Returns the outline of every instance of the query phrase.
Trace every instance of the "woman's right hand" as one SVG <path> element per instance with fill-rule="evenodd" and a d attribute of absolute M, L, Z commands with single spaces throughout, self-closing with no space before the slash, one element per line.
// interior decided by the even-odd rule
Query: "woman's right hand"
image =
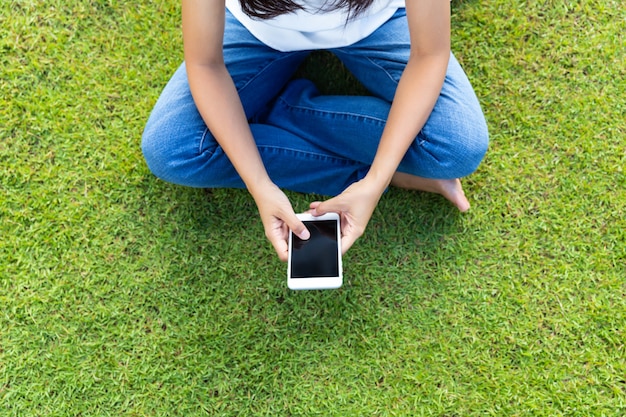
<path fill-rule="evenodd" d="M 310 233 L 302 221 L 297 217 L 287 196 L 275 184 L 271 183 L 261 188 L 254 190 L 253 198 L 255 199 L 264 228 L 266 236 L 273 246 L 281 261 L 285 262 L 288 258 L 288 244 L 289 230 L 292 230 L 300 239 L 305 240 L 309 239 Z"/>

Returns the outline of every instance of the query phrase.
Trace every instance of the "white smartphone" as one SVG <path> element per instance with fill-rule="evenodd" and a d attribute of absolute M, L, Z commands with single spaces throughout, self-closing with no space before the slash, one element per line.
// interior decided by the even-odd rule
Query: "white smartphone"
<path fill-rule="evenodd" d="M 334 289 L 341 287 L 342 283 L 342 263 L 340 217 L 337 213 L 328 213 L 317 217 L 304 213 L 296 215 L 303 221 L 310 233 L 310 238 L 306 240 L 301 240 L 290 231 L 289 236 L 288 279 L 288 287 L 293 290 Z"/>

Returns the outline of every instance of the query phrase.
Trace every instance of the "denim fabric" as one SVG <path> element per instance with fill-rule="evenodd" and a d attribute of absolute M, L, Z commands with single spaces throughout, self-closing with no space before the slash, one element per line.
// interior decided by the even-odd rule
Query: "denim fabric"
<path fill-rule="evenodd" d="M 323 96 L 308 80 L 292 80 L 292 76 L 309 52 L 278 52 L 262 44 L 227 12 L 224 45 L 225 62 L 237 88 L 253 134 L 269 176 L 281 188 L 332 196 L 339 194 L 349 185 L 365 176 L 374 157 L 399 79 L 408 59 L 410 45 L 406 16 L 402 8 L 372 35 L 351 46 L 331 50 L 373 95 L 369 96 Z M 142 147 L 148 166 L 155 175 L 166 181 L 193 187 L 244 187 L 243 182 L 201 118 L 192 99 L 183 62 L 170 80 L 157 102 L 143 134 Z M 403 159 L 397 170 L 426 178 L 449 179 L 466 176 L 476 169 L 487 150 L 488 140 L 487 126 L 478 101 L 466 76 L 455 58 L 451 55 L 445 82 L 433 112 Z"/>

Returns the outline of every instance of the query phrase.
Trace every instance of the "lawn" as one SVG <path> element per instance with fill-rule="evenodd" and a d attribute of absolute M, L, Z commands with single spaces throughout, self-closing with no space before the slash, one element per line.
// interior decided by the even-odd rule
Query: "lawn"
<path fill-rule="evenodd" d="M 479 171 L 463 181 L 473 209 L 461 215 L 439 196 L 393 189 L 384 195 L 364 235 L 344 258 L 345 282 L 341 290 L 293 292 L 286 287 L 286 265 L 279 261 L 265 238 L 253 201 L 245 190 L 198 190 L 171 185 L 155 179 L 144 165 L 139 144 L 143 126 L 164 84 L 183 58 L 178 0 L 125 2 L 114 0 L 4 0 L 0 11 L 0 416 L 622 416 L 626 412 L 626 8 L 619 0 L 466 0 L 453 2 L 453 50 L 471 78 L 489 122 L 491 147 Z M 326 54 L 316 54 L 301 71 L 330 92 L 359 93 L 359 86 Z M 296 210 L 304 210 L 316 196 L 288 193 Z"/>

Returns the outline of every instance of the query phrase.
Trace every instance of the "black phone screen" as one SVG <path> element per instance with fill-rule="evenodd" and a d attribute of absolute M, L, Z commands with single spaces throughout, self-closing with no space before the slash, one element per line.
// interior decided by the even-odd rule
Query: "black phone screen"
<path fill-rule="evenodd" d="M 303 222 L 310 232 L 310 238 L 307 240 L 301 240 L 296 235 L 292 235 L 291 268 L 291 278 L 312 278 L 337 277 L 339 274 L 339 257 L 337 235 L 338 237 L 338 222 L 331 220 L 316 220 Z"/>

